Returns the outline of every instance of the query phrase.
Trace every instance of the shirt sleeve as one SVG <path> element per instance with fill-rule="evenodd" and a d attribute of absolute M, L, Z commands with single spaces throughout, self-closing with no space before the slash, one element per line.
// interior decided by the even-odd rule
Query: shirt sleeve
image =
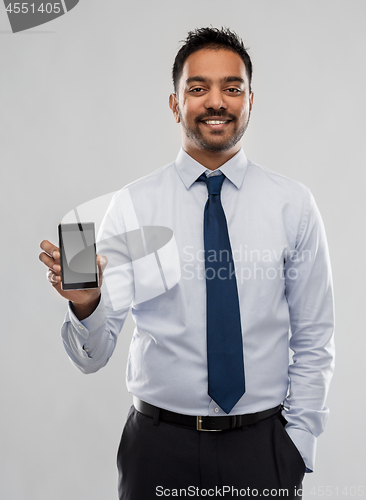
<path fill-rule="evenodd" d="M 298 449 L 304 460 L 308 472 L 313 472 L 317 437 L 323 432 L 329 412 L 325 402 L 334 368 L 334 321 L 333 290 L 330 261 L 324 226 L 313 196 L 309 193 L 294 252 L 289 255 L 285 264 L 285 284 L 286 296 L 289 308 L 291 333 L 289 346 L 293 353 L 293 363 L 289 365 L 290 391 L 284 402 L 283 415 L 287 421 L 286 430 Z"/>
<path fill-rule="evenodd" d="M 118 336 L 125 321 L 134 296 L 134 286 L 133 271 L 127 243 L 125 227 L 119 204 L 119 192 L 113 198 L 101 225 L 97 240 L 97 253 L 107 257 L 108 263 L 104 271 L 100 302 L 92 314 L 80 322 L 74 314 L 70 302 L 61 331 L 61 336 L 67 353 L 72 363 L 84 373 L 93 373 L 104 367 L 110 358 L 115 348 Z"/>

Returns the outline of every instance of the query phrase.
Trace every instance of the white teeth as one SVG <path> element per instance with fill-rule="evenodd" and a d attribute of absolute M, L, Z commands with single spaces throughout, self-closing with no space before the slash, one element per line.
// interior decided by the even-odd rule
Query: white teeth
<path fill-rule="evenodd" d="M 206 124 L 210 124 L 214 125 L 219 124 L 223 124 L 227 122 L 225 121 L 209 120 L 205 121 Z"/>

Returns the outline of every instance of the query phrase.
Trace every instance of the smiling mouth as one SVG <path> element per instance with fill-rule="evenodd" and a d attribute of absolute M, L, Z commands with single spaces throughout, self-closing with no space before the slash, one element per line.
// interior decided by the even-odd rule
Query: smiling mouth
<path fill-rule="evenodd" d="M 214 120 L 210 119 L 212 120 L 203 120 L 203 122 L 209 125 L 216 125 L 228 123 L 231 120 Z"/>
<path fill-rule="evenodd" d="M 232 120 L 228 119 L 229 120 L 211 119 L 205 119 L 207 120 L 202 120 L 199 122 L 206 126 L 208 128 L 206 129 L 213 131 L 217 131 L 217 132 L 225 130 L 228 125 L 228 124 L 232 122 Z"/>

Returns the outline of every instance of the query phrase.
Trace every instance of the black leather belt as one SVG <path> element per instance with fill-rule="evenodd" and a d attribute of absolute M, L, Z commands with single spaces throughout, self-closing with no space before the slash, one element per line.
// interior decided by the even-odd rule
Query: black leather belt
<path fill-rule="evenodd" d="M 136 409 L 141 413 L 149 417 L 154 418 L 158 414 L 161 421 L 195 428 L 200 431 L 218 431 L 232 429 L 252 424 L 269 417 L 277 413 L 281 408 L 281 404 L 273 408 L 259 412 L 250 414 L 228 416 L 194 416 L 177 413 L 156 407 L 133 396 L 133 403 Z"/>

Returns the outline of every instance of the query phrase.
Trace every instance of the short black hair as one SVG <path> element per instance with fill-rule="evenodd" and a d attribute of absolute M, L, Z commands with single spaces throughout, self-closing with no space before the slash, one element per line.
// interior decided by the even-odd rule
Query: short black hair
<path fill-rule="evenodd" d="M 198 28 L 192 31 L 189 31 L 186 39 L 181 41 L 184 43 L 176 55 L 173 66 L 172 73 L 174 92 L 177 93 L 178 87 L 178 83 L 182 73 L 184 63 L 188 56 L 197 51 L 204 48 L 217 49 L 222 48 L 236 52 L 244 62 L 249 82 L 249 88 L 251 91 L 252 69 L 252 62 L 241 38 L 233 31 L 227 28 L 222 27 L 221 29 L 210 27 Z"/>

